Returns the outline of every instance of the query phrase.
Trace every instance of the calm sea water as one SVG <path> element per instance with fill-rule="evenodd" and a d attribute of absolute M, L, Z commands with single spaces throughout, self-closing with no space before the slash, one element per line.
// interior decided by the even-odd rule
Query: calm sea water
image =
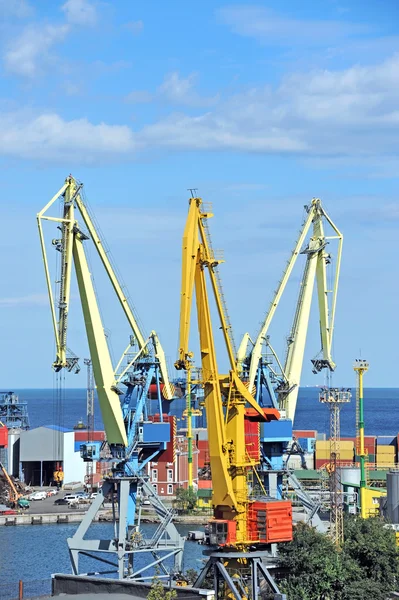
<path fill-rule="evenodd" d="M 72 536 L 79 524 L 60 525 L 19 526 L 15 527 L 0 527 L 0 600 L 9 600 L 18 596 L 17 589 L 17 582 L 21 579 L 25 582 L 25 597 L 49 593 L 51 588 L 51 573 L 70 573 L 71 571 L 66 539 Z M 193 568 L 199 571 L 202 565 L 202 552 L 204 547 L 192 542 L 186 542 L 183 560 L 183 571 Z M 87 538 L 111 539 L 113 535 L 112 525 L 105 523 L 97 523 L 92 526 L 88 533 Z M 81 570 L 87 572 L 99 567 L 99 563 L 83 556 L 80 560 Z M 144 535 L 151 538 L 156 526 L 151 524 L 143 524 Z M 193 525 L 178 524 L 178 528 L 181 534 L 186 536 L 189 530 L 196 529 Z M 137 554 L 137 567 L 141 566 L 146 559 Z"/>
<path fill-rule="evenodd" d="M 85 421 L 86 405 L 86 393 L 84 389 L 66 389 L 60 412 L 54 397 L 54 390 L 44 389 L 13 390 L 19 394 L 20 400 L 26 400 L 28 404 L 31 427 L 54 424 L 72 428 L 80 418 Z M 370 435 L 396 435 L 399 431 L 399 388 L 366 388 L 364 393 L 365 403 L 365 423 L 366 433 Z M 294 427 L 298 429 L 315 429 L 321 432 L 329 432 L 329 416 L 328 407 L 319 403 L 318 398 L 319 389 L 315 388 L 300 388 Z M 349 405 L 344 405 L 341 412 L 341 436 L 355 436 L 355 390 L 352 390 L 352 400 Z M 95 404 L 95 424 L 97 428 L 103 428 L 98 402 Z"/>

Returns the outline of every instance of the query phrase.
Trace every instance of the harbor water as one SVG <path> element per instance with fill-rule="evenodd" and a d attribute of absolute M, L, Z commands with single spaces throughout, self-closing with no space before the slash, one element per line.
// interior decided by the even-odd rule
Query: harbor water
<path fill-rule="evenodd" d="M 51 573 L 71 573 L 71 569 L 66 539 L 73 535 L 77 528 L 77 524 L 56 524 L 54 525 L 32 525 L 13 527 L 0 527 L 0 600 L 9 600 L 18 597 L 18 580 L 23 579 L 26 598 L 51 593 Z M 205 547 L 195 542 L 186 542 L 183 560 L 183 571 L 190 569 L 200 570 L 202 563 L 202 553 Z M 107 523 L 97 523 L 92 525 L 86 538 L 113 538 L 113 526 Z M 99 568 L 99 563 L 83 556 L 80 560 L 81 569 L 85 572 L 89 572 Z M 194 524 L 177 524 L 178 530 L 182 535 L 187 536 L 189 530 L 202 528 Z M 156 526 L 152 524 L 143 524 L 143 531 L 145 536 L 151 537 Z M 138 554 L 135 563 L 139 568 L 145 559 Z"/>

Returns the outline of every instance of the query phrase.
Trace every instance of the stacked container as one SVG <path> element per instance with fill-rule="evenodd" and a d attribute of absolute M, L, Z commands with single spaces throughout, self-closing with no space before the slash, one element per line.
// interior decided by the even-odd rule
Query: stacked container
<path fill-rule="evenodd" d="M 318 469 L 322 467 L 330 462 L 330 441 L 316 440 L 315 449 L 315 468 Z M 339 464 L 348 463 L 353 463 L 354 457 L 354 442 L 351 440 L 340 440 L 340 455 Z"/>
<path fill-rule="evenodd" d="M 377 468 L 386 468 L 393 467 L 397 461 L 397 457 L 396 436 L 394 439 L 390 436 L 377 436 L 377 447 L 376 458 Z"/>

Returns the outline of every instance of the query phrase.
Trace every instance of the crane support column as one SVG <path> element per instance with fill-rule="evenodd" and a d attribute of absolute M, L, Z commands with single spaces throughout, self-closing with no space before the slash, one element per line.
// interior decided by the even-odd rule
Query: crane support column
<path fill-rule="evenodd" d="M 354 364 L 354 369 L 358 376 L 358 392 L 357 396 L 358 404 L 358 433 L 359 443 L 357 449 L 360 461 L 360 513 L 362 518 L 367 518 L 366 511 L 366 505 L 365 492 L 367 483 L 366 480 L 366 470 L 365 465 L 368 455 L 365 451 L 364 436 L 364 410 L 363 387 L 363 374 L 368 371 L 369 363 L 364 360 L 356 360 Z"/>

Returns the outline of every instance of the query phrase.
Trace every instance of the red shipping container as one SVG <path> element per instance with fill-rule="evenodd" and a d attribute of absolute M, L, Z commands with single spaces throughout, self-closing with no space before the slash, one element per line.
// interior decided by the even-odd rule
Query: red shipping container
<path fill-rule="evenodd" d="M 198 480 L 198 489 L 212 489 L 212 481 L 210 480 Z"/>
<path fill-rule="evenodd" d="M 3 448 L 7 448 L 8 446 L 8 430 L 6 426 L 4 425 L 0 425 L 0 447 Z"/>
<path fill-rule="evenodd" d="M 88 440 L 88 431 L 86 430 L 81 430 L 79 431 L 75 431 L 75 442 L 87 442 Z M 94 441 L 104 441 L 105 439 L 105 432 L 103 431 L 97 430 L 99 431 L 94 431 L 90 432 L 91 440 Z"/>
<path fill-rule="evenodd" d="M 317 431 L 315 430 L 293 430 L 293 436 L 297 438 L 316 438 L 317 436 Z"/>

